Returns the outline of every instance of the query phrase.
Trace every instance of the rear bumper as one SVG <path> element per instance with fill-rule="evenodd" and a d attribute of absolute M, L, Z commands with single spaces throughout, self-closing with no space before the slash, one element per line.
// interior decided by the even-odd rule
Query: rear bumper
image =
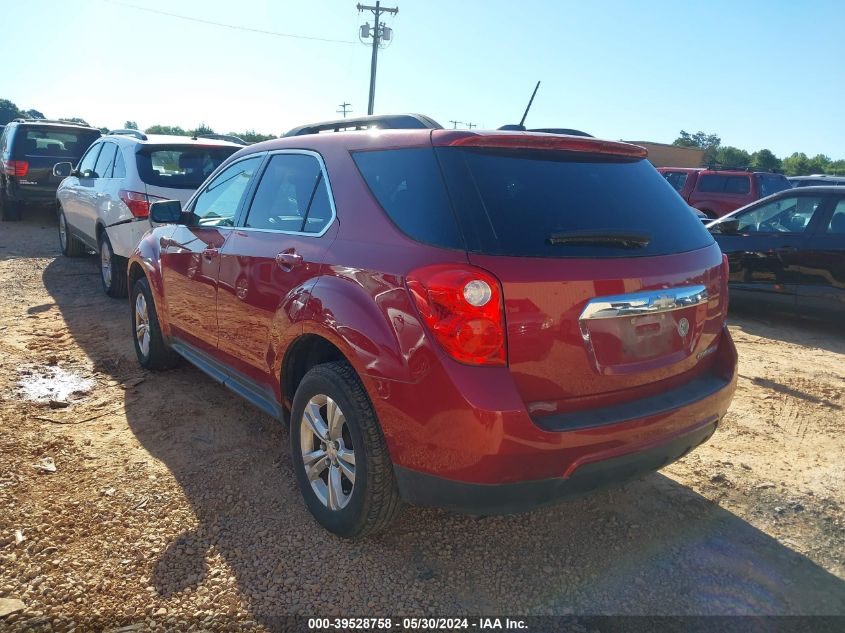
<path fill-rule="evenodd" d="M 737 354 L 728 330 L 724 329 L 707 373 L 661 394 L 622 404 L 535 419 L 529 414 L 506 369 L 484 369 L 482 381 L 477 367 L 435 367 L 421 383 L 383 383 L 373 397 L 392 458 L 403 497 L 411 503 L 442 506 L 482 513 L 506 512 L 553 502 L 557 499 L 661 468 L 709 438 L 727 411 L 736 387 Z"/>
<path fill-rule="evenodd" d="M 56 192 L 59 184 L 51 185 L 45 185 L 41 184 L 33 185 L 24 185 L 10 178 L 7 182 L 6 193 L 9 199 L 19 202 L 38 204 L 54 204 L 56 201 Z M 26 178 L 21 179 L 26 181 Z"/>
<path fill-rule="evenodd" d="M 580 467 L 569 477 L 500 484 L 486 484 L 470 483 L 446 479 L 396 466 L 395 472 L 400 492 L 404 500 L 415 505 L 436 506 L 472 514 L 504 514 L 537 508 L 601 488 L 619 484 L 657 470 L 680 458 L 712 436 L 718 423 L 714 421 L 656 446 L 601 461 L 593 462 Z"/>

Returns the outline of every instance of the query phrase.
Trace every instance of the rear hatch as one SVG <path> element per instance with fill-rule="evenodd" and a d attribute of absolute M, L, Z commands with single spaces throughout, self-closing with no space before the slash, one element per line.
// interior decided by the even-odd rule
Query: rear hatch
<path fill-rule="evenodd" d="M 470 264 L 490 271 L 501 283 L 504 301 L 508 368 L 528 409 L 538 415 L 578 410 L 599 398 L 604 406 L 649 396 L 697 377 L 713 362 L 727 307 L 726 277 L 722 255 L 714 240 L 668 182 L 647 162 L 643 148 L 589 138 L 530 134 L 432 132 L 434 151 L 421 149 L 393 150 L 356 154 L 356 164 L 386 211 L 402 230 L 417 240 L 447 247 L 465 247 Z M 437 184 L 430 173 L 439 169 L 442 177 Z M 446 194 L 435 195 L 435 190 L 445 184 Z M 452 222 L 459 238 L 450 238 Z"/>
<path fill-rule="evenodd" d="M 669 184 L 645 159 L 645 151 L 633 146 L 572 137 L 532 138 L 528 135 L 461 136 L 435 132 L 436 151 L 467 246 L 470 262 L 495 274 L 502 283 L 505 302 L 508 365 L 522 397 L 534 413 L 569 411 L 593 397 L 615 392 L 623 399 L 648 394 L 700 372 L 721 331 L 727 306 L 722 255 L 711 236 Z"/>
<path fill-rule="evenodd" d="M 139 175 L 145 186 L 145 193 L 149 196 L 151 202 L 160 199 L 180 200 L 184 205 L 194 192 L 217 167 L 232 154 L 242 148 L 234 145 L 204 144 L 142 144 L 135 156 Z"/>
<path fill-rule="evenodd" d="M 86 150 L 100 135 L 100 131 L 83 128 L 49 125 L 21 125 L 16 133 L 12 155 L 12 160 L 26 162 L 26 168 L 17 170 L 23 174 L 18 180 L 23 190 L 48 198 L 55 194 L 61 179 L 53 176 L 53 167 L 58 162 L 70 162 L 75 166 Z"/>

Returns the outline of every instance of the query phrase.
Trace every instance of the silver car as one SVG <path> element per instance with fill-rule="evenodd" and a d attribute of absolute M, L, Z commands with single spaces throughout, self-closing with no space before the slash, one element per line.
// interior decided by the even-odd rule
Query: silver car
<path fill-rule="evenodd" d="M 149 228 L 149 207 L 152 202 L 168 199 L 185 203 L 211 172 L 242 145 L 218 139 L 162 135 L 148 135 L 132 130 L 124 130 L 103 136 L 89 148 L 75 168 L 71 163 L 58 163 L 54 168 L 54 175 L 64 178 L 57 191 L 60 246 L 64 255 L 74 257 L 95 249 L 100 255 L 102 285 L 108 296 L 117 297 L 126 296 L 126 261 Z"/>

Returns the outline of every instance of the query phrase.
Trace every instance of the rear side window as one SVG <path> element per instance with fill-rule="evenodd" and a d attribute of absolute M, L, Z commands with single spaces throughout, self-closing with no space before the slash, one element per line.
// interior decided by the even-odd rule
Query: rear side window
<path fill-rule="evenodd" d="M 142 181 L 148 185 L 180 189 L 197 189 L 219 165 L 239 148 L 223 146 L 171 145 L 167 146 L 157 145 L 155 146 L 142 146 L 136 155 L 137 167 Z"/>
<path fill-rule="evenodd" d="M 648 161 L 623 159 L 565 152 L 457 148 L 438 148 L 437 152 L 451 197 L 470 251 L 493 255 L 544 257 L 621 257 L 662 255 L 698 249 L 714 243 L 712 237 L 683 201 Z M 633 247 L 605 238 L 632 233 L 647 238 L 647 244 Z M 592 241 L 573 242 L 560 238 L 585 235 L 597 237 Z"/>
<path fill-rule="evenodd" d="M 320 164 L 316 158 L 310 155 L 286 153 L 274 155 L 269 161 L 258 186 L 245 222 L 245 227 L 292 232 L 319 233 L 329 222 L 332 216 L 327 187 Z"/>
<path fill-rule="evenodd" d="M 111 178 L 112 174 L 112 169 L 117 147 L 114 143 L 104 143 L 94 169 L 97 178 Z"/>
<path fill-rule="evenodd" d="M 701 192 L 712 193 L 743 194 L 748 194 L 750 191 L 750 182 L 749 177 L 745 176 L 709 175 L 703 175 L 699 178 L 697 190 Z"/>
<path fill-rule="evenodd" d="M 358 152 L 353 154 L 354 160 L 373 195 L 393 222 L 408 236 L 418 241 L 446 248 L 465 249 L 445 188 L 433 149 L 429 147 L 392 150 Z"/>
<path fill-rule="evenodd" d="M 100 136 L 99 132 L 61 128 L 45 127 L 27 127 L 19 128 L 15 143 L 14 154 L 18 156 L 39 156 L 75 159 L 79 158 L 91 144 Z"/>

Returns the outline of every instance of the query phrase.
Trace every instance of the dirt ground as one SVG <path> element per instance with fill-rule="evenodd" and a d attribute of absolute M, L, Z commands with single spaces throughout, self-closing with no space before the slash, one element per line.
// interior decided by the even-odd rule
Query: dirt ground
<path fill-rule="evenodd" d="M 189 366 L 158 374 L 143 372 L 136 363 L 129 334 L 129 303 L 108 298 L 100 291 L 96 258 L 68 259 L 59 255 L 55 220 L 45 210 L 18 224 L 0 224 L 0 598 L 22 600 L 24 608 L 0 621 L 0 627 L 90 630 L 135 624 L 134 630 L 167 630 L 180 621 L 207 630 L 221 628 L 266 629 L 280 615 L 638 614 L 845 614 L 845 334 L 833 326 L 769 316 L 733 315 L 730 325 L 740 352 L 739 389 L 727 419 L 710 442 L 661 472 L 616 489 L 527 514 L 482 519 L 410 507 L 390 534 L 359 542 L 345 542 L 326 533 L 310 519 L 294 483 L 283 427 Z M 43 374 L 92 381 L 71 384 L 68 398 L 41 403 L 25 400 L 20 381 L 36 389 Z"/>

